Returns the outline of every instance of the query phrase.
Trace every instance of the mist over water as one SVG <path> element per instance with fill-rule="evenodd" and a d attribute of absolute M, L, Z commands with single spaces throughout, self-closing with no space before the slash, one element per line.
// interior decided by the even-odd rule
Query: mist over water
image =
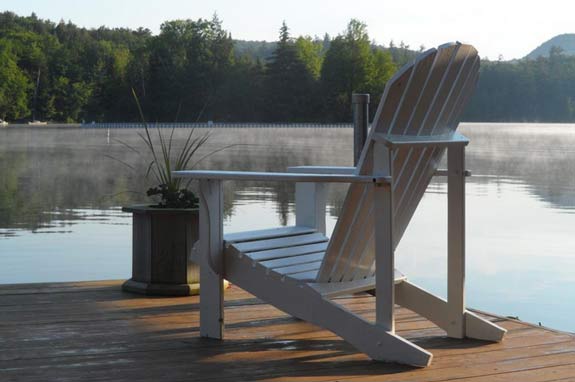
<path fill-rule="evenodd" d="M 467 181 L 467 302 L 469 306 L 565 330 L 575 331 L 575 323 L 570 319 L 575 311 L 575 125 L 543 124 L 462 124 L 459 130 L 472 140 L 467 149 L 467 167 L 474 175 Z M 143 177 L 149 161 L 118 141 L 145 151 L 136 129 L 87 129 L 19 128 L 0 129 L 0 283 L 63 281 L 130 278 L 131 268 L 131 216 L 120 212 L 120 206 L 148 201 L 143 192 L 153 183 Z M 352 129 L 213 129 L 211 138 L 198 157 L 226 145 L 237 145 L 212 156 L 197 166 L 202 169 L 284 171 L 288 166 L 301 165 L 352 166 Z M 429 187 L 397 250 L 397 267 L 414 282 L 445 297 L 447 216 L 445 179 L 436 178 Z M 225 228 L 228 232 L 294 224 L 294 189 L 292 184 L 252 182 L 227 182 L 225 186 Z M 346 185 L 329 186 L 327 232 L 333 228 L 345 196 Z M 179 145 L 190 130 L 178 129 L 174 134 Z"/>

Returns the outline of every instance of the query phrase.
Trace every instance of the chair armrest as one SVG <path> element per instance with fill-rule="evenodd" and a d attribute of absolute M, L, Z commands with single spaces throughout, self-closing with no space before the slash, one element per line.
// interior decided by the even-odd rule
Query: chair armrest
<path fill-rule="evenodd" d="M 350 175 L 355 173 L 356 167 L 351 167 L 329 166 L 295 166 L 291 167 L 288 167 L 287 171 L 291 173 L 297 173 L 320 174 L 346 174 Z"/>
<path fill-rule="evenodd" d="M 381 133 L 375 133 L 372 138 L 376 141 L 384 144 L 391 149 L 403 147 L 417 148 L 418 147 L 442 147 L 459 146 L 461 145 L 466 146 L 469 142 L 468 138 L 456 132 L 455 133 L 447 135 L 422 136 L 394 135 L 389 135 Z"/>
<path fill-rule="evenodd" d="M 173 171 L 172 176 L 180 178 L 203 179 L 226 180 L 261 181 L 278 181 L 291 182 L 314 183 L 322 182 L 325 183 L 367 183 L 390 184 L 390 178 L 386 176 L 369 176 L 336 174 L 320 174 L 298 173 L 259 172 L 223 171 L 188 170 Z"/>
<path fill-rule="evenodd" d="M 288 172 L 293 173 L 323 174 L 354 174 L 356 167 L 332 166 L 293 166 L 287 168 Z M 448 170 L 446 169 L 437 169 L 433 176 L 448 176 Z M 464 174 L 467 178 L 468 177 L 472 176 L 471 171 L 466 170 Z"/>

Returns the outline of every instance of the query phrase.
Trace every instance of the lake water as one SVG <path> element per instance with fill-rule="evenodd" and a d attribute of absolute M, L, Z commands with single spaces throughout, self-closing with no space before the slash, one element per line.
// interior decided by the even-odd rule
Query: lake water
<path fill-rule="evenodd" d="M 575 331 L 575 167 L 575 125 L 539 124 L 462 124 L 460 131 L 471 139 L 467 152 L 467 167 L 474 174 L 467 182 L 467 303 L 472 307 L 564 330 Z M 67 129 L 19 127 L 0 129 L 0 283 L 18 283 L 129 278 L 131 273 L 131 216 L 120 211 L 120 206 L 147 200 L 141 193 L 149 184 L 144 177 L 147 160 L 120 144 L 120 140 L 142 148 L 135 129 Z M 215 129 L 203 153 L 231 144 L 238 144 L 205 160 L 198 168 L 265 171 L 282 171 L 293 165 L 327 165 L 348 166 L 352 164 L 352 129 L 275 129 Z M 397 250 L 397 267 L 413 281 L 441 295 L 446 295 L 446 179 L 437 178 L 430 186 Z M 294 224 L 293 184 L 228 182 L 225 189 L 225 230 L 234 231 Z M 345 195 L 345 185 L 330 187 L 328 198 L 328 233 L 333 227 Z M 176 141 L 181 143 L 188 130 L 176 130 Z"/>

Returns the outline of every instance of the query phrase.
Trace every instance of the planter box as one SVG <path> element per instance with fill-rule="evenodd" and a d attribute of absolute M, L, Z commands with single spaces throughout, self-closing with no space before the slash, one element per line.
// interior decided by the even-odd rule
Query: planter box
<path fill-rule="evenodd" d="M 191 261 L 192 248 L 198 239 L 198 209 L 174 209 L 156 208 L 145 205 L 138 205 L 124 208 L 121 210 L 133 213 L 133 231 L 132 278 L 123 284 L 122 289 L 125 291 L 149 295 L 180 296 L 199 294 L 199 267 Z"/>

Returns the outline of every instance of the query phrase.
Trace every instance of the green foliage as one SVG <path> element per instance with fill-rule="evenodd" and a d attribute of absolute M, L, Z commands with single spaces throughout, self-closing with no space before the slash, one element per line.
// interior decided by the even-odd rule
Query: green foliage
<path fill-rule="evenodd" d="M 303 37 L 299 36 L 295 41 L 295 47 L 298 57 L 305 65 L 308 72 L 313 76 L 314 80 L 318 80 L 320 76 L 323 61 L 324 49 L 323 42 L 319 40 L 312 40 L 310 36 Z"/>
<path fill-rule="evenodd" d="M 399 45 L 400 46 L 396 46 L 392 39 L 389 44 L 389 47 L 386 49 L 379 47 L 382 51 L 383 49 L 391 55 L 392 59 L 397 65 L 399 67 L 404 65 L 416 57 L 418 53 L 422 52 L 425 50 L 424 46 L 420 46 L 418 52 L 410 49 L 410 46 L 401 41 Z"/>
<path fill-rule="evenodd" d="M 17 65 L 17 58 L 12 51 L 10 42 L 4 39 L 0 39 L 0 118 L 4 120 L 14 120 L 22 117 L 29 113 L 28 104 L 28 95 L 31 88 L 31 83 L 24 73 Z"/>
<path fill-rule="evenodd" d="M 375 95 L 379 94 L 383 91 L 385 84 L 397 69 L 397 67 L 392 58 L 390 52 L 377 49 L 372 51 L 373 59 L 373 70 L 370 83 L 370 93 Z"/>
<path fill-rule="evenodd" d="M 164 184 L 159 185 L 161 186 L 149 188 L 146 193 L 148 197 L 159 196 L 160 200 L 158 207 L 163 208 L 197 208 L 199 200 L 193 192 L 187 189 L 181 189 L 173 190 Z"/>
<path fill-rule="evenodd" d="M 173 177 L 171 172 L 193 168 L 203 157 L 194 163 L 190 163 L 200 148 L 205 144 L 209 137 L 209 132 L 196 136 L 196 129 L 191 129 L 184 144 L 179 151 L 175 152 L 173 139 L 175 127 L 171 129 L 170 133 L 167 138 L 160 128 L 155 129 L 155 133 L 147 126 L 140 102 L 134 90 L 131 90 L 144 126 L 144 133 L 138 133 L 145 145 L 149 160 L 146 177 L 152 176 L 158 185 L 147 190 L 147 196 L 160 196 L 159 208 L 196 208 L 198 200 L 194 194 L 181 185 L 183 179 Z M 128 149 L 142 155 L 139 150 L 122 142 Z M 151 137 L 156 134 L 156 139 Z"/>
<path fill-rule="evenodd" d="M 342 122 L 351 120 L 351 93 L 364 92 L 371 94 L 373 112 L 386 83 L 397 68 L 413 59 L 417 53 L 404 43 L 389 43 L 387 48 L 372 44 L 365 23 L 352 19 L 344 32 L 334 38 L 326 34 L 322 39 L 301 36 L 293 39 L 285 22 L 281 27 L 277 42 L 234 41 L 216 15 L 210 20 L 173 20 L 162 23 L 160 35 L 154 36 L 146 29 L 105 28 L 91 29 L 80 28 L 70 22 L 54 23 L 34 16 L 20 17 L 10 12 L 2 12 L 0 19 L 0 118 L 12 121 L 36 119 L 65 122 L 90 121 L 140 121 L 141 117 L 134 104 L 131 89 L 136 91 L 147 119 L 153 121 L 213 121 L 254 122 L 264 121 L 311 122 Z M 544 55 L 538 58 L 512 61 L 483 62 L 478 87 L 463 120 L 484 121 L 575 121 L 575 56 L 570 56 L 572 35 L 561 35 L 545 44 Z"/>
<path fill-rule="evenodd" d="M 81 112 L 88 102 L 92 91 L 90 85 L 82 81 L 75 82 L 71 82 L 69 78 L 61 76 L 53 79 L 51 92 L 49 102 L 50 108 L 46 110 L 48 118 L 60 121 L 69 122 L 74 122 L 78 120 Z"/>
<path fill-rule="evenodd" d="M 180 120 L 193 121 L 203 118 L 216 119 L 221 111 L 213 107 L 217 97 L 221 97 L 221 93 L 233 64 L 233 45 L 230 34 L 222 29 L 221 21 L 216 16 L 211 20 L 178 20 L 162 23 L 160 35 L 151 41 L 150 51 L 148 97 L 142 97 L 153 120 L 168 120 L 175 115 Z"/>
<path fill-rule="evenodd" d="M 265 120 L 265 111 L 263 107 L 265 103 L 264 83 L 265 75 L 265 67 L 260 61 L 253 62 L 247 57 L 236 59 L 228 74 L 228 78 L 221 90 L 221 96 L 216 98 L 213 107 L 214 109 L 218 110 L 218 120 L 223 121 L 246 122 L 260 121 Z"/>
<path fill-rule="evenodd" d="M 366 25 L 356 20 L 351 20 L 345 32 L 332 40 L 324 60 L 321 75 L 321 83 L 327 109 L 337 111 L 332 114 L 332 118 L 337 121 L 345 120 L 351 109 L 351 93 L 371 93 L 375 101 L 383 89 L 383 85 L 391 76 L 396 68 L 389 54 L 371 46 Z"/>
<path fill-rule="evenodd" d="M 109 29 L 104 27 L 90 30 L 65 22 L 55 23 L 39 19 L 35 16 L 21 17 L 9 12 L 0 13 L 0 40 L 10 42 L 12 55 L 2 70 L 10 73 L 12 91 L 19 89 L 18 112 L 8 110 L 5 104 L 0 110 L 0 114 L 15 119 L 39 119 L 65 122 L 80 121 L 140 121 L 139 113 L 134 105 L 130 89 L 135 90 L 147 115 L 145 119 L 156 121 L 195 121 L 199 120 L 236 121 L 344 121 L 350 119 L 349 101 L 350 89 L 379 93 L 394 67 L 388 54 L 371 48 L 364 24 L 352 19 L 344 36 L 337 36 L 335 44 L 327 34 L 322 39 L 307 37 L 291 38 L 287 25 L 282 25 L 278 42 L 234 42 L 216 15 L 210 20 L 174 20 L 163 23 L 159 36 L 152 36 L 149 30 Z M 353 79 L 343 87 L 338 83 L 349 78 Z M 326 97 L 342 101 L 325 102 Z M 9 88 L 7 80 L 2 89 Z M 346 64 L 329 62 L 338 60 Z"/>
<path fill-rule="evenodd" d="M 273 53 L 276 48 L 276 42 L 257 41 L 233 40 L 234 48 L 234 53 L 236 58 L 247 58 L 253 62 L 260 61 L 265 61 L 269 59 Z"/>
<path fill-rule="evenodd" d="M 0 41 L 10 41 L 17 65 L 26 78 L 29 85 L 21 87 L 26 91 L 26 108 L 13 118 L 28 120 L 34 118 L 65 122 L 78 121 L 82 119 L 91 120 L 137 120 L 137 114 L 130 95 L 131 80 L 142 77 L 129 71 L 140 69 L 141 55 L 137 55 L 152 37 L 148 30 L 109 29 L 103 28 L 92 30 L 80 28 L 69 22 L 54 23 L 38 19 L 35 15 L 28 17 L 19 17 L 9 12 L 0 13 Z M 5 107 L 0 107 L 0 114 L 7 113 Z"/>
<path fill-rule="evenodd" d="M 485 121 L 522 122 L 526 121 L 555 122 L 575 122 L 575 111 L 574 107 L 575 93 L 575 57 L 563 55 L 559 50 L 552 50 L 549 58 L 540 57 L 536 60 L 521 60 L 510 63 L 506 62 L 483 62 L 477 89 L 464 116 L 464 120 L 475 121 Z"/>

